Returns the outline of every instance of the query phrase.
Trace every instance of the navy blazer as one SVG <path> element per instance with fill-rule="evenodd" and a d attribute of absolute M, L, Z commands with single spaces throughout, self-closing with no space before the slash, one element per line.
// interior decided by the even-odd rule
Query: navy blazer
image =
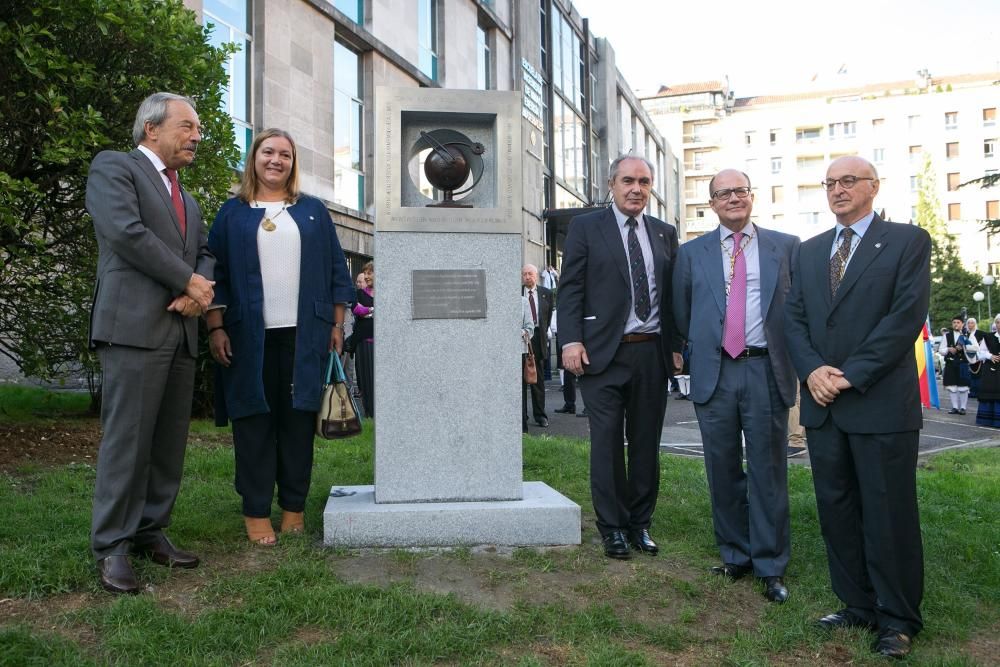
<path fill-rule="evenodd" d="M 920 227 L 883 221 L 877 214 L 851 257 L 835 298 L 830 295 L 829 267 L 834 228 L 802 243 L 786 306 L 786 338 L 798 376 L 802 381 L 800 421 L 805 427 L 818 428 L 830 414 L 838 428 L 847 433 L 892 433 L 921 429 L 922 419 L 914 347 L 925 321 L 929 308 L 931 240 L 927 232 Z M 839 368 L 852 385 L 824 408 L 814 401 L 804 381 L 821 364 Z"/>
<path fill-rule="evenodd" d="M 625 249 L 613 210 L 609 208 L 574 217 L 570 224 L 565 244 L 558 294 L 558 322 L 560 343 L 583 342 L 590 362 L 584 369 L 586 374 L 602 373 L 611 362 L 621 341 L 632 304 L 631 278 Z M 671 276 L 678 245 L 676 229 L 660 220 L 644 214 L 644 222 L 652 251 L 656 283 L 658 292 L 662 352 L 668 375 L 673 373 L 672 351 L 680 351 L 682 342 L 676 332 L 671 305 Z"/>
<path fill-rule="evenodd" d="M 217 215 L 209 233 L 208 244 L 216 258 L 215 275 L 215 304 L 226 306 L 223 322 L 232 347 L 232 363 L 228 368 L 219 366 L 221 384 L 217 384 L 216 422 L 221 425 L 232 419 L 269 412 L 262 381 L 264 346 L 263 289 L 256 233 L 264 214 L 264 209 L 251 207 L 236 197 L 226 202 Z M 292 402 L 294 408 L 314 412 L 319 409 L 336 303 L 352 304 L 355 292 L 334 224 L 324 204 L 316 198 L 301 195 L 297 202 L 285 210 L 298 226 L 301 242 L 300 274 Z"/>
<path fill-rule="evenodd" d="M 680 335 L 687 339 L 693 335 L 690 348 L 691 399 L 698 403 L 707 402 L 715 391 L 720 373 L 722 354 L 722 341 L 727 301 L 720 234 L 716 229 L 680 246 L 673 279 L 673 303 L 675 319 Z M 760 313 L 769 352 L 768 356 L 779 393 L 785 405 L 791 407 L 795 404 L 796 378 L 785 340 L 784 321 L 785 299 L 791 284 L 792 267 L 797 263 L 800 240 L 795 236 L 757 227 L 757 242 L 760 276 Z"/>

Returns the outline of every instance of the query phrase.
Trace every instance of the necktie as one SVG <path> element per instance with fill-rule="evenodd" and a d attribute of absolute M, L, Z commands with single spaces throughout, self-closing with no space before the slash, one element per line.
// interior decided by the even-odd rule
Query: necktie
<path fill-rule="evenodd" d="M 830 281 L 831 297 L 835 295 L 841 282 L 852 245 L 852 239 L 854 232 L 849 228 L 845 228 L 841 234 L 841 243 L 837 250 L 831 258 L 830 263 Z"/>
<path fill-rule="evenodd" d="M 731 236 L 733 244 L 731 251 L 732 272 L 726 309 L 725 327 L 723 341 L 723 348 L 734 359 L 746 349 L 745 329 L 746 317 L 746 293 L 747 287 L 746 262 L 741 243 L 744 233 L 736 232 Z"/>
<path fill-rule="evenodd" d="M 534 297 L 534 290 L 529 290 L 528 295 L 529 304 L 531 312 L 533 323 L 537 326 L 538 319 L 536 305 Z"/>
<path fill-rule="evenodd" d="M 186 219 L 184 206 L 181 194 L 176 170 L 168 168 L 164 170 L 170 184 L 171 190 L 171 198 L 175 212 L 178 218 L 179 226 L 182 237 L 186 239 Z"/>
<path fill-rule="evenodd" d="M 635 313 L 639 320 L 646 321 L 650 314 L 650 297 L 648 279 L 644 259 L 636 230 L 637 222 L 634 217 L 629 217 L 626 223 L 629 229 L 628 234 L 628 246 L 629 262 L 634 298 L 634 307 Z"/>

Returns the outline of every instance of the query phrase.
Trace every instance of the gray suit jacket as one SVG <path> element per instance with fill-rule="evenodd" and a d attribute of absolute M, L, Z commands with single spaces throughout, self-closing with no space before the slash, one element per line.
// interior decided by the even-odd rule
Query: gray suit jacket
<path fill-rule="evenodd" d="M 160 175 L 147 157 L 137 149 L 129 153 L 106 151 L 99 153 L 92 162 L 87 183 L 86 206 L 93 219 L 99 250 L 97 274 L 90 324 L 89 342 L 92 347 L 99 342 L 153 349 L 163 344 L 173 324 L 179 317 L 183 322 L 190 354 L 196 357 L 198 320 L 166 311 L 170 302 L 183 292 L 194 271 L 210 279 L 214 274 L 214 259 L 207 247 L 207 236 L 199 206 L 187 192 L 182 191 L 186 211 L 187 235 L 183 239 L 169 193 Z"/>
<path fill-rule="evenodd" d="M 674 318 L 681 335 L 688 339 L 694 323 L 690 352 L 691 398 L 696 403 L 706 403 L 715 392 L 720 373 L 726 302 L 722 250 L 718 231 L 712 231 L 680 246 L 673 279 L 673 296 Z M 797 237 L 759 227 L 757 240 L 760 269 L 761 312 L 772 371 L 782 400 L 789 407 L 795 404 L 796 376 L 787 348 L 783 321 L 785 298 L 790 288 L 792 271 L 796 263 L 800 242 Z"/>

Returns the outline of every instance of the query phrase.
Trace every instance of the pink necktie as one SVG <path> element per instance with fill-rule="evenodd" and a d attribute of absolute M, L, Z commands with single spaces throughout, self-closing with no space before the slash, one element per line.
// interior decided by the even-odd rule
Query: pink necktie
<path fill-rule="evenodd" d="M 740 231 L 732 234 L 733 246 L 731 251 L 733 258 L 733 269 L 727 303 L 725 325 L 723 340 L 723 348 L 734 359 L 746 349 L 745 329 L 746 315 L 746 267 L 745 256 L 741 249 L 741 241 L 744 235 Z"/>
<path fill-rule="evenodd" d="M 180 231 L 182 238 L 186 238 L 186 220 L 185 211 L 180 189 L 176 169 L 165 168 L 165 172 L 171 187 L 171 198 L 175 212 L 178 218 Z"/>

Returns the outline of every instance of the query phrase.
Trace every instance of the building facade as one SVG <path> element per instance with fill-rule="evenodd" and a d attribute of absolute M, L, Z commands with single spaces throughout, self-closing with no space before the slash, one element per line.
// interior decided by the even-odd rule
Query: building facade
<path fill-rule="evenodd" d="M 763 225 L 808 238 L 833 225 L 821 183 L 830 160 L 846 155 L 860 155 L 877 167 L 882 185 L 875 204 L 890 219 L 902 223 L 915 219 L 918 193 L 925 161 L 928 157 L 936 179 L 941 218 L 958 240 L 964 264 L 975 272 L 1000 274 L 1000 239 L 983 233 L 981 220 L 1000 218 L 1000 188 L 957 187 L 962 183 L 999 170 L 997 111 L 1000 100 L 1000 73 L 933 77 L 925 71 L 916 79 L 786 95 L 736 98 L 725 80 L 666 87 L 641 101 L 665 138 L 683 151 L 682 238 L 691 238 L 714 228 L 718 223 L 709 206 L 708 183 L 714 172 L 732 166 L 748 173 L 755 191 L 754 215 Z"/>
<path fill-rule="evenodd" d="M 327 202 L 354 272 L 374 255 L 373 232 L 377 211 L 374 194 L 375 91 L 378 86 L 511 90 L 522 91 L 523 256 L 527 263 L 559 265 L 561 240 L 568 218 L 551 214 L 605 200 L 609 162 L 623 152 L 644 156 L 657 166 L 649 213 L 676 224 L 679 220 L 679 163 L 615 65 L 613 47 L 605 40 L 592 37 L 588 23 L 567 0 L 222 0 L 184 0 L 210 28 L 214 44 L 234 42 L 242 48 L 230 58 L 227 109 L 234 121 L 237 143 L 245 152 L 255 131 L 272 126 L 287 129 L 297 141 L 302 190 Z"/>

